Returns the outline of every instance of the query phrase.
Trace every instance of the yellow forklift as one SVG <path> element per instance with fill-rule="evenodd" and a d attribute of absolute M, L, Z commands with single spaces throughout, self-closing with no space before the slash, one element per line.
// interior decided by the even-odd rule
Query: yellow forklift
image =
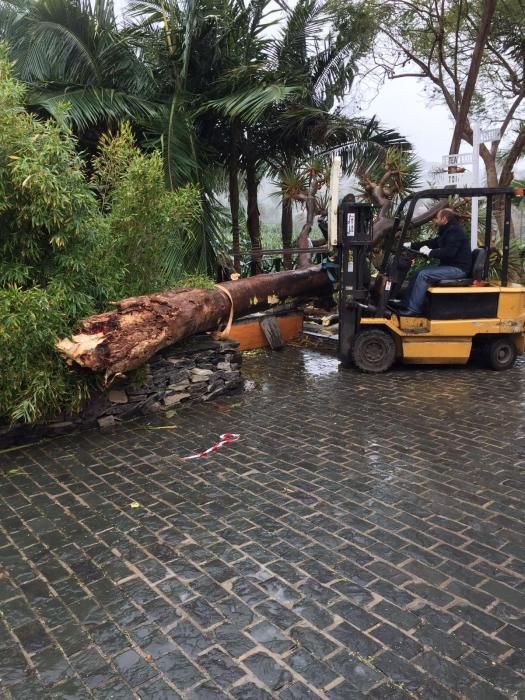
<path fill-rule="evenodd" d="M 345 365 L 353 364 L 363 372 L 378 373 L 387 371 L 395 361 L 417 364 L 466 364 L 475 349 L 481 351 L 491 369 L 504 370 L 512 367 L 518 354 L 523 354 L 525 347 L 525 286 L 508 282 L 511 198 L 524 193 L 510 188 L 459 188 L 421 191 L 404 198 L 397 209 L 392 230 L 383 242 L 383 257 L 375 279 L 371 273 L 373 211 L 371 205 L 364 203 L 342 203 L 337 209 L 337 258 L 339 293 L 339 355 Z M 483 247 L 473 250 L 471 274 L 463 279 L 444 280 L 428 289 L 424 313 L 421 317 L 401 316 L 392 303 L 397 296 L 415 258 L 423 253 L 405 247 L 416 206 L 424 200 L 446 199 L 452 195 L 462 197 L 486 197 L 486 223 Z M 488 279 L 493 204 L 496 197 L 503 198 L 504 204 L 503 252 L 501 278 L 498 282 Z"/>

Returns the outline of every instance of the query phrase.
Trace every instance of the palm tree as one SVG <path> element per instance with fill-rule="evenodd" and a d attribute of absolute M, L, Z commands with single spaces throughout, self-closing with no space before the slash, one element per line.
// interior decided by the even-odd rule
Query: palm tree
<path fill-rule="evenodd" d="M 100 133 L 117 125 L 120 120 L 128 119 L 137 124 L 158 117 L 164 106 L 157 100 L 153 76 L 128 40 L 126 34 L 118 29 L 112 0 L 2 0 L 0 7 L 0 38 L 8 44 L 10 57 L 14 62 L 14 75 L 28 86 L 27 101 L 29 108 L 60 120 L 66 115 L 83 144 L 97 142 Z M 64 113 L 64 102 L 70 106 Z"/>
<path fill-rule="evenodd" d="M 238 85 L 232 95 L 214 101 L 213 106 L 230 119 L 237 119 L 244 137 L 241 141 L 241 161 L 246 173 L 248 204 L 248 228 L 253 248 L 257 248 L 260 240 L 258 225 L 257 186 L 262 175 L 269 173 L 278 183 L 282 194 L 282 229 L 283 247 L 290 248 L 292 241 L 292 204 L 295 198 L 289 193 L 297 190 L 300 173 L 311 160 L 336 150 L 343 154 L 346 173 L 365 163 L 372 165 L 384 157 L 385 149 L 395 144 L 406 147 L 406 142 L 395 132 L 381 128 L 376 120 L 350 119 L 344 115 L 341 106 L 335 103 L 351 88 L 358 59 L 366 52 L 373 30 L 373 25 L 364 21 L 361 8 L 353 17 L 351 5 L 341 17 L 338 6 L 325 0 L 300 0 L 292 9 L 285 9 L 286 21 L 279 35 L 264 46 L 265 62 L 256 84 Z M 358 33 L 355 29 L 356 23 L 362 28 Z"/>
<path fill-rule="evenodd" d="M 261 154 L 265 150 L 268 139 L 263 121 L 256 119 L 262 104 L 272 104 L 281 94 L 283 86 L 272 84 L 268 81 L 267 56 L 270 40 L 264 34 L 276 20 L 271 0 L 229 0 L 223 7 L 222 20 L 226 31 L 221 39 L 221 60 L 214 80 L 210 81 L 205 100 L 197 113 L 197 123 L 208 127 L 200 132 L 205 134 L 207 150 L 212 151 L 227 174 L 232 231 L 234 268 L 240 270 L 240 224 L 239 220 L 240 204 L 240 177 L 245 174 L 248 194 L 247 227 L 253 249 L 261 248 L 258 210 L 256 201 L 258 184 L 260 179 Z"/>
<path fill-rule="evenodd" d="M 392 143 L 399 135 L 385 132 L 375 121 L 346 118 L 339 103 L 351 89 L 359 60 L 368 50 L 374 34 L 374 23 L 358 5 L 345 4 L 343 15 L 338 5 L 321 0 L 299 0 L 296 6 L 286 11 L 286 23 L 272 46 L 271 55 L 274 71 L 301 87 L 300 98 L 290 102 L 277 114 L 272 130 L 274 142 L 269 162 L 270 170 L 282 193 L 282 208 L 281 227 L 283 247 L 291 247 L 293 231 L 293 191 L 297 186 L 297 178 L 307 165 L 324 153 L 335 150 L 343 154 L 347 173 L 362 163 L 365 155 L 369 165 L 378 157 L 377 150 Z M 358 146 L 362 150 L 356 160 Z"/>
<path fill-rule="evenodd" d="M 247 84 L 263 59 L 260 35 L 264 28 L 267 0 L 256 0 L 246 5 L 243 0 L 189 0 L 185 2 L 173 0 L 132 1 L 127 9 L 133 20 L 123 29 L 118 29 L 111 0 L 0 0 L 0 37 L 8 41 L 17 76 L 27 84 L 29 108 L 61 120 L 67 117 L 84 147 L 95 148 L 101 133 L 116 126 L 123 117 L 132 123 L 142 145 L 146 147 L 160 146 L 163 152 L 168 186 L 173 189 L 189 181 L 199 183 L 206 223 L 196 250 L 195 265 L 202 270 L 210 267 L 214 248 L 220 246 L 220 232 L 223 225 L 215 193 L 222 186 L 224 166 L 229 170 L 232 209 L 237 211 L 236 239 L 239 240 L 238 207 L 235 203 L 235 187 L 238 182 L 240 134 L 237 119 L 229 120 L 201 107 L 211 99 L 230 92 L 233 84 Z M 70 103 L 66 113 L 63 108 L 64 102 Z"/>
<path fill-rule="evenodd" d="M 233 84 L 245 84 L 257 71 L 258 64 L 262 59 L 260 32 L 269 0 L 256 0 L 245 5 L 244 0 L 189 0 L 185 3 L 133 0 L 130 5 L 135 21 L 130 30 L 134 39 L 142 49 L 144 57 L 157 81 L 159 93 L 167 104 L 168 117 L 163 123 L 160 119 L 149 123 L 149 134 L 160 141 L 163 148 L 169 185 L 173 187 L 189 179 L 199 184 L 203 193 L 203 203 L 208 212 L 204 251 L 221 246 L 217 221 L 217 207 L 213 195 L 223 186 L 225 170 L 228 176 L 233 237 L 237 266 L 240 234 L 239 217 L 239 188 L 240 148 L 243 136 L 238 119 L 226 117 L 210 107 L 211 101 L 231 92 Z"/>
<path fill-rule="evenodd" d="M 351 11 L 345 10 L 346 25 L 339 16 L 337 6 L 324 0 L 301 0 L 293 10 L 285 9 L 286 21 L 280 36 L 271 40 L 265 30 L 276 21 L 269 0 L 131 0 L 126 15 L 132 19 L 123 29 L 117 26 L 111 0 L 0 0 L 0 36 L 8 40 L 18 75 L 28 86 L 30 107 L 63 120 L 63 101 L 69 101 L 67 116 L 83 144 L 98 141 L 99 133 L 116 125 L 123 117 L 130 120 L 143 147 L 161 146 L 168 185 L 172 190 L 188 182 L 197 183 L 202 194 L 202 207 L 205 214 L 202 230 L 192 240 L 190 258 L 197 270 L 210 269 L 215 251 L 223 245 L 220 234 L 224 224 L 215 195 L 224 188 L 225 174 L 228 182 L 235 264 L 239 266 L 239 179 L 244 173 L 248 198 L 248 227 L 252 248 L 261 248 L 257 200 L 259 180 L 269 172 L 283 184 L 286 173 L 324 150 L 338 148 L 355 156 L 358 150 L 370 158 L 370 147 L 391 143 L 375 122 L 367 123 L 347 119 L 335 102 L 351 86 L 357 58 L 364 52 L 366 31 L 352 32 Z M 283 244 L 291 245 L 291 203 L 283 201 Z M 358 141 L 363 137 L 369 145 L 368 152 Z"/>

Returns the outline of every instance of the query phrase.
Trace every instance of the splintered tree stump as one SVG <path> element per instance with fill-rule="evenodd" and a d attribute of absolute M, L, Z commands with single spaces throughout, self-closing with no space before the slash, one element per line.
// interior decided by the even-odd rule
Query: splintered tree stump
<path fill-rule="evenodd" d="M 178 289 L 150 295 L 130 298 L 120 301 L 114 310 L 92 316 L 81 322 L 79 332 L 70 339 L 63 339 L 57 343 L 58 350 L 68 361 L 108 376 L 125 373 L 142 365 L 159 350 L 198 333 L 215 330 L 227 322 L 233 310 L 233 318 L 280 303 L 290 298 L 313 297 L 328 293 L 332 289 L 325 272 L 316 267 L 255 276 L 250 278 L 222 283 L 219 287 L 208 289 Z"/>

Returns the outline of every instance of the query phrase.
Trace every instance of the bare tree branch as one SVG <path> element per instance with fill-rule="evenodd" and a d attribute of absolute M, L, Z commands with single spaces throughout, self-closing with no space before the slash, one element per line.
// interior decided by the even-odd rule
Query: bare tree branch
<path fill-rule="evenodd" d="M 523 127 L 515 141 L 506 158 L 500 175 L 499 182 L 500 186 L 509 186 L 513 178 L 513 173 L 512 171 L 517 160 L 522 155 L 525 148 L 525 127 Z"/>
<path fill-rule="evenodd" d="M 488 37 L 496 7 L 497 0 L 485 0 L 482 14 L 471 60 L 467 78 L 463 92 L 458 114 L 456 120 L 455 127 L 450 147 L 450 153 L 457 153 L 460 146 L 465 125 L 471 105 L 481 64 L 482 57 L 486 42 Z"/>

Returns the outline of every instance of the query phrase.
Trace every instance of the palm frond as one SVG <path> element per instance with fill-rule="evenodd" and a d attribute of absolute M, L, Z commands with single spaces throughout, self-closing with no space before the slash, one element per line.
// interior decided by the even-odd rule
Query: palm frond
<path fill-rule="evenodd" d="M 368 120 L 362 119 L 350 119 L 342 115 L 335 115 L 327 127 L 325 139 L 325 147 L 320 149 L 323 155 L 332 154 L 342 155 L 342 168 L 348 175 L 364 167 L 368 170 L 383 161 L 388 148 L 395 147 L 408 152 L 411 150 L 411 146 L 407 140 L 395 130 L 382 127 L 375 117 Z"/>
<path fill-rule="evenodd" d="M 100 78 L 97 61 L 82 38 L 68 27 L 56 22 L 46 21 L 40 21 L 32 23 L 29 29 L 30 35 L 30 48 L 24 68 L 26 73 L 21 76 L 24 80 L 46 80 L 49 76 L 39 71 L 40 65 L 36 57 L 39 53 L 46 58 L 49 65 L 60 65 L 63 69 L 75 66 L 75 82 L 81 83 L 87 81 L 92 82 L 93 78 Z"/>
<path fill-rule="evenodd" d="M 351 87 L 354 73 L 349 61 L 352 55 L 352 44 L 348 44 L 342 48 L 337 49 L 329 45 L 322 51 L 316 54 L 313 60 L 311 69 L 313 78 L 312 92 L 317 101 L 321 101 L 325 92 L 334 92 L 340 96 Z"/>
<path fill-rule="evenodd" d="M 184 108 L 177 100 L 177 96 L 173 96 L 170 107 L 168 120 L 162 132 L 162 139 L 164 158 L 168 182 L 171 189 L 187 181 L 195 180 L 195 176 L 198 169 L 195 144 L 195 136 L 193 125 Z"/>
<path fill-rule="evenodd" d="M 161 3 L 154 0 L 130 0 L 127 4 L 127 17 L 138 20 L 136 26 L 152 26 L 162 22 L 164 17 Z"/>
<path fill-rule="evenodd" d="M 198 0 L 186 0 L 184 18 L 185 19 L 184 26 L 183 53 L 181 67 L 181 78 L 184 86 L 186 85 L 190 68 L 190 60 L 194 36 L 200 9 L 200 5 Z"/>
<path fill-rule="evenodd" d="M 78 89 L 68 89 L 58 92 L 43 91 L 30 93 L 28 97 L 28 102 L 30 107 L 43 109 L 55 118 L 60 120 L 65 103 L 69 106 L 68 114 L 71 121 L 79 130 L 84 130 L 104 120 L 115 123 L 124 119 L 141 120 L 146 121 L 157 118 L 165 109 L 165 105 L 116 90 L 92 86 Z"/>
<path fill-rule="evenodd" d="M 281 84 L 265 85 L 242 91 L 227 97 L 209 102 L 208 106 L 229 117 L 239 117 L 249 124 L 255 124 L 270 107 L 280 104 L 289 99 L 300 97 L 303 93 L 303 88 L 296 86 L 287 87 Z"/>
<path fill-rule="evenodd" d="M 276 63 L 275 68 L 280 71 L 292 71 L 296 68 L 303 69 L 307 57 L 308 49 L 318 41 L 327 22 L 326 4 L 319 0 L 300 0 L 297 4 L 287 12 L 287 21 L 277 41 L 274 56 Z"/>

